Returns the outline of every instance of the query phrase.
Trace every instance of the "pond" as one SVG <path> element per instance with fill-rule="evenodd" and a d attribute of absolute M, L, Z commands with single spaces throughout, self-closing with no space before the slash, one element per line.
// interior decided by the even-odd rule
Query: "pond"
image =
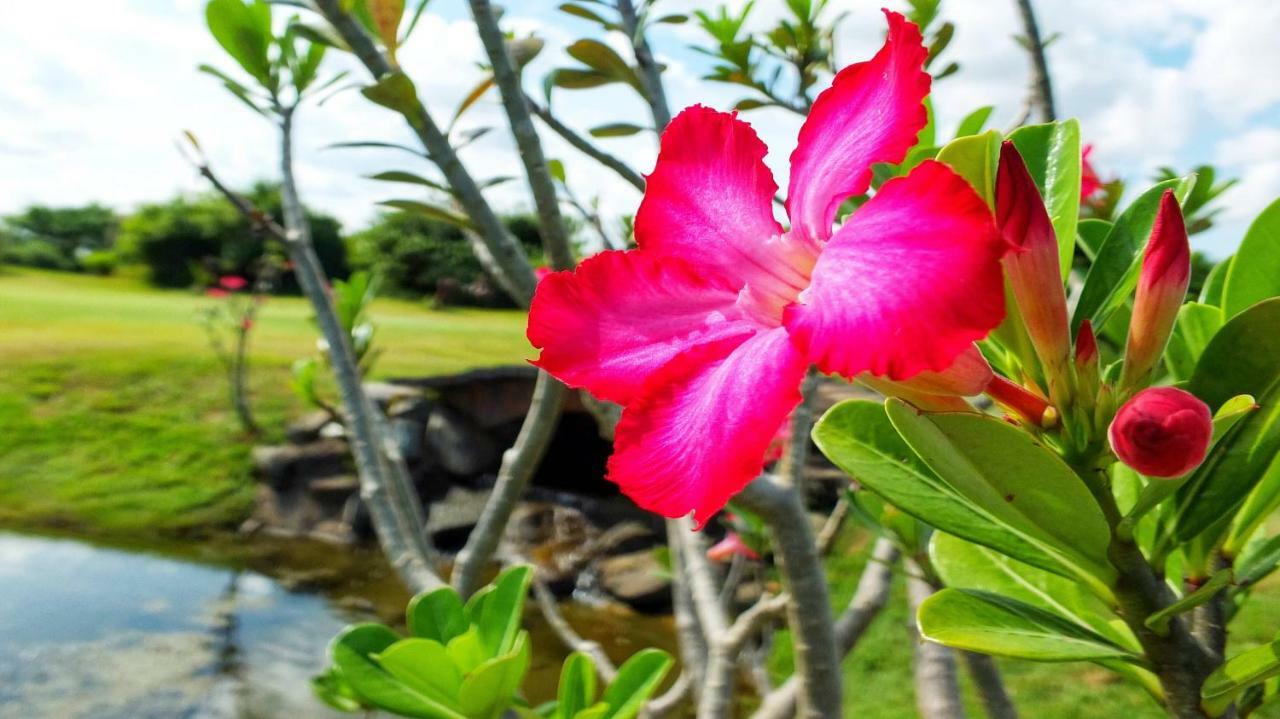
<path fill-rule="evenodd" d="M 178 545 L 162 555 L 151 549 L 102 547 L 75 540 L 0 532 L 0 719 L 58 718 L 135 719 L 186 717 L 205 719 L 350 716 L 330 711 L 311 696 L 309 678 L 324 666 L 327 641 L 349 622 L 369 620 L 396 621 L 406 598 L 376 555 L 305 544 L 268 542 Z M 663 646 L 671 637 L 668 617 L 639 617 L 619 607 L 568 602 L 562 607 L 570 621 L 621 659 L 644 646 Z M 552 697 L 564 651 L 535 614 L 526 617 L 536 651 L 525 689 L 529 700 L 540 701 Z"/>

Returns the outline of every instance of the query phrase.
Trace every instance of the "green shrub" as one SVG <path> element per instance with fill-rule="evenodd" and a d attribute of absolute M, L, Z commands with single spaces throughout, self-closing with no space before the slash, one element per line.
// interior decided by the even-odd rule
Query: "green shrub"
<path fill-rule="evenodd" d="M 53 207 L 33 205 L 18 213 L 4 217 L 0 222 L 0 262 L 57 270 L 74 270 L 80 268 L 77 258 L 85 254 L 111 248 L 118 230 L 119 220 L 113 209 L 96 204 L 75 207 Z"/>
<path fill-rule="evenodd" d="M 93 250 L 82 254 L 78 257 L 78 263 L 81 270 L 87 273 L 103 276 L 113 274 L 118 264 L 118 256 L 113 250 Z"/>
<path fill-rule="evenodd" d="M 42 239 L 25 239 L 27 240 L 10 241 L 0 248 L 0 262 L 7 264 L 18 265 L 46 269 L 69 271 L 76 269 L 76 263 L 62 253 L 57 245 L 50 241 Z"/>

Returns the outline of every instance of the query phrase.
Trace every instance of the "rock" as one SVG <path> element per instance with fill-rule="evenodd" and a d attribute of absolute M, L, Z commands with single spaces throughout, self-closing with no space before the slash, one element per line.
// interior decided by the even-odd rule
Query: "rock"
<path fill-rule="evenodd" d="M 349 474 L 344 474 L 314 479 L 308 484 L 308 488 L 311 492 L 319 494 L 339 494 L 344 496 L 357 492 L 360 486 L 360 482 L 357 476 Z"/>
<path fill-rule="evenodd" d="M 599 564 L 601 587 L 612 596 L 638 610 L 649 613 L 665 612 L 670 609 L 670 582 L 653 552 L 648 550 L 604 558 Z"/>
<path fill-rule="evenodd" d="M 339 520 L 324 520 L 315 524 L 307 536 L 312 539 L 323 542 L 346 545 L 352 544 L 356 541 L 356 537 L 350 526 Z"/>
<path fill-rule="evenodd" d="M 384 382 L 364 382 L 363 387 L 368 399 L 385 412 L 393 412 L 397 403 L 422 398 L 424 393 L 418 388 L 396 383 Z"/>
<path fill-rule="evenodd" d="M 607 555 L 616 555 L 627 554 L 651 549 L 663 542 L 648 526 L 636 521 L 626 521 L 608 528 L 596 538 L 595 543 L 600 553 Z"/>
<path fill-rule="evenodd" d="M 320 439 L 325 426 L 334 421 L 328 412 L 323 410 L 316 410 L 306 414 L 287 425 L 285 432 L 286 439 L 292 444 L 305 444 Z"/>
<path fill-rule="evenodd" d="M 264 446 L 252 448 L 252 457 L 256 471 L 274 488 L 283 488 L 301 480 L 305 481 L 315 477 L 331 476 L 346 473 L 350 457 L 349 448 L 344 441 L 333 439 L 325 439 L 303 445 Z"/>
<path fill-rule="evenodd" d="M 447 551 L 455 551 L 461 548 L 470 530 L 478 520 L 489 495 L 488 491 L 471 490 L 460 487 L 451 487 L 442 499 L 432 502 L 428 507 L 426 530 L 436 546 Z"/>
<path fill-rule="evenodd" d="M 569 595 L 576 586 L 578 573 L 597 555 L 595 538 L 600 532 L 581 512 L 573 508 L 542 502 L 522 502 L 514 510 L 503 538 L 504 551 L 528 559 L 535 565 L 539 577 L 559 596 Z"/>
<path fill-rule="evenodd" d="M 436 406 L 427 422 L 425 433 L 426 445 L 430 447 L 445 470 L 452 474 L 462 476 L 473 476 L 495 470 L 501 461 L 502 449 L 488 433 L 460 413 L 445 406 Z"/>

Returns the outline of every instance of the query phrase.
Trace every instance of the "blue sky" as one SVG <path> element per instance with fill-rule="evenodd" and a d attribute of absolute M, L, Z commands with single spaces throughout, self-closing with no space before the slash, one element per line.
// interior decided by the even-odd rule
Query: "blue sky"
<path fill-rule="evenodd" d="M 58 204 L 100 201 L 122 208 L 205 187 L 174 149 L 173 141 L 183 128 L 197 132 L 223 176 L 236 183 L 272 176 L 275 160 L 273 130 L 194 68 L 201 61 L 232 69 L 203 28 L 203 0 L 99 0 L 93 3 L 20 3 L 8 8 L 0 33 L 0 160 L 0 213 L 35 202 Z M 1235 248 L 1253 216 L 1280 194 L 1280 42 L 1280 3 L 1264 0 L 1206 3 L 1196 0 L 1038 1 L 1042 31 L 1062 35 L 1049 51 L 1060 115 L 1079 117 L 1100 171 L 1140 185 L 1162 164 L 1185 169 L 1209 161 L 1242 183 L 1227 194 L 1218 228 L 1194 239 L 1195 246 L 1219 257 Z M 407 194 L 404 189 L 361 178 L 384 169 L 429 170 L 408 154 L 322 149 L 335 141 L 409 139 L 399 119 L 350 92 L 299 117 L 299 174 L 307 202 L 339 216 L 352 229 L 372 218 L 377 201 Z M 1013 0 L 944 0 L 942 14 L 959 29 L 947 56 L 963 65 L 960 73 L 936 84 L 934 102 L 944 132 L 974 107 L 992 104 L 994 125 L 1004 127 L 1016 115 L 1025 93 L 1028 64 L 1011 36 L 1019 30 Z M 479 43 L 468 26 L 464 0 L 432 0 L 431 10 L 401 58 L 436 117 L 445 120 L 478 78 Z M 693 26 L 673 26 L 657 31 L 652 39 L 664 62 L 673 106 L 698 102 L 727 109 L 742 93 L 700 80 L 706 61 L 687 47 L 702 38 Z M 548 69 L 568 62 L 561 48 L 595 27 L 555 11 L 556 1 L 508 2 L 507 26 L 544 37 L 548 46 L 527 75 L 531 91 Z M 583 129 L 607 122 L 642 122 L 644 107 L 620 88 L 580 93 L 556 92 L 555 109 L 568 123 Z M 596 196 L 610 215 L 633 211 L 638 194 L 554 138 L 548 138 L 549 153 L 566 161 L 571 184 L 583 198 Z M 849 63 L 867 57 L 878 47 L 883 27 L 879 6 L 900 7 L 901 1 L 832 0 L 833 10 L 850 12 L 838 35 L 839 60 Z M 779 110 L 745 114 L 771 148 L 769 162 L 782 185 L 799 120 Z M 508 138 L 496 131 L 466 150 L 463 157 L 478 177 L 519 174 Z M 645 172 L 652 166 L 656 139 L 642 136 L 601 142 Z M 502 125 L 497 101 L 489 97 L 464 119 L 462 126 Z M 494 203 L 514 210 L 528 205 L 519 182 L 491 190 Z M 782 0 L 757 0 L 754 22 L 763 24 L 782 11 Z M 664 13 L 710 5 L 689 0 L 661 0 Z M 351 64 L 335 54 L 328 65 L 335 70 Z"/>

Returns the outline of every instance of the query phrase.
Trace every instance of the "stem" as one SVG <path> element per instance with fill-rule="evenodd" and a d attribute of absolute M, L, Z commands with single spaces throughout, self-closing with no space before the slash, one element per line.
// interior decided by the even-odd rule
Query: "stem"
<path fill-rule="evenodd" d="M 672 553 L 680 552 L 688 579 L 693 608 L 705 636 L 708 648 L 706 669 L 703 676 L 697 714 L 700 719 L 727 719 L 731 715 L 736 673 L 736 654 L 728 639 L 730 625 L 727 614 L 720 602 L 715 570 L 706 557 L 706 548 L 702 535 L 694 531 L 692 523 L 687 517 L 676 520 L 677 530 L 676 543 L 672 548 Z"/>
<path fill-rule="evenodd" d="M 763 474 L 746 487 L 736 498 L 748 509 L 759 515 L 769 527 L 779 568 L 791 599 L 787 607 L 788 624 L 792 632 L 797 676 L 799 680 L 797 716 L 803 719 L 840 716 L 842 704 L 842 676 L 825 575 L 808 517 L 795 490 Z"/>
<path fill-rule="evenodd" d="M 549 128 L 572 146 L 607 168 L 612 170 L 631 185 L 642 192 L 645 188 L 645 181 L 642 175 L 620 159 L 595 145 L 556 118 L 548 107 L 544 107 L 531 97 L 526 95 L 526 101 L 530 110 L 542 120 Z"/>
<path fill-rule="evenodd" d="M 499 271 L 493 273 L 496 281 L 519 304 L 527 306 L 532 296 L 536 281 L 531 264 L 519 244 L 502 223 L 461 161 L 446 135 L 441 130 L 421 103 L 417 102 L 411 112 L 404 114 L 405 119 L 422 144 L 432 162 L 438 166 L 461 206 L 480 231 L 469 237 L 480 241 Z M 315 0 L 316 7 L 348 45 L 375 80 L 393 73 L 392 67 L 365 30 L 353 16 L 341 9 L 341 0 Z"/>
<path fill-rule="evenodd" d="M 924 575 L 923 570 L 913 559 L 908 558 L 904 560 L 908 574 L 907 584 L 911 623 L 910 628 L 915 644 L 914 660 L 913 664 L 917 706 L 921 716 L 933 719 L 964 719 L 966 716 L 960 694 L 954 654 L 950 648 L 936 643 L 920 640 L 914 619 L 921 604 L 934 593 L 934 587 Z"/>
<path fill-rule="evenodd" d="M 511 515 L 545 453 L 556 427 L 567 390 L 563 384 L 543 372 L 539 372 L 529 410 L 514 444 L 504 452 L 496 483 L 477 523 L 456 560 L 452 584 L 462 597 L 467 598 L 479 587 L 481 574 L 494 555 Z"/>
<path fill-rule="evenodd" d="M 1032 61 L 1032 72 L 1031 83 L 1033 102 L 1040 108 L 1040 117 L 1043 122 L 1053 122 L 1056 118 L 1056 114 L 1050 75 L 1046 58 L 1045 49 L 1039 30 L 1031 0 L 1017 0 L 1017 4 L 1022 21 L 1028 50 Z"/>
<path fill-rule="evenodd" d="M 254 418 L 250 404 L 247 385 L 249 329 L 244 326 L 245 320 L 252 321 L 254 313 L 252 307 L 241 316 L 241 325 L 236 331 L 236 347 L 232 364 L 231 379 L 231 388 L 233 405 L 243 429 L 250 435 L 257 435 L 261 431 Z"/>
<path fill-rule="evenodd" d="M 659 66 L 653 55 L 645 34 L 639 26 L 639 21 L 632 0 L 617 0 L 617 8 L 620 14 L 623 28 L 631 39 L 634 55 L 640 72 L 639 77 L 652 113 L 656 130 L 660 133 L 670 123 L 671 117 Z"/>
<path fill-rule="evenodd" d="M 1018 713 L 1006 689 L 994 660 L 991 656 L 966 651 L 961 653 L 970 675 L 981 697 L 988 719 L 1018 719 Z"/>

